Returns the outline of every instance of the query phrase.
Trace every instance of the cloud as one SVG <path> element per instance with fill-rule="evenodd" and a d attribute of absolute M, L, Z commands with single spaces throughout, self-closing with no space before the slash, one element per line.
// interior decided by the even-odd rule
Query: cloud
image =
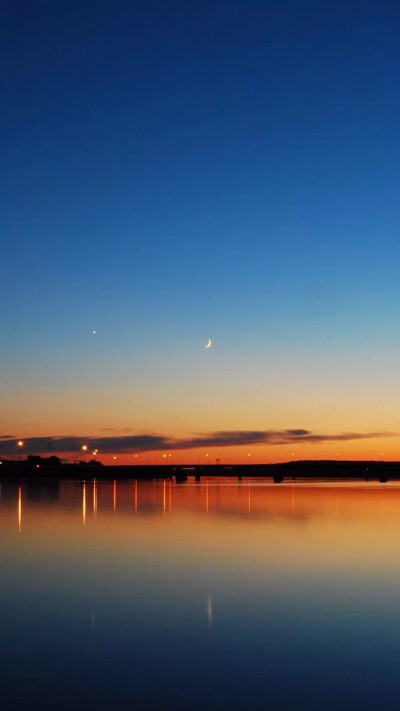
<path fill-rule="evenodd" d="M 88 437 L 69 436 L 25 438 L 23 451 L 33 454 L 48 453 L 80 452 L 83 443 L 87 444 L 89 453 L 92 449 L 98 449 L 101 454 L 175 450 L 189 450 L 197 448 L 225 447 L 259 445 L 279 445 L 286 444 L 297 445 L 305 442 L 318 444 L 326 442 L 348 441 L 396 436 L 388 432 L 360 433 L 318 434 L 306 429 L 289 429 L 285 430 L 237 430 L 219 431 L 184 439 L 177 439 L 166 436 L 153 434 Z M 15 438 L 0 438 L 0 454 L 16 454 L 16 443 Z"/>
<path fill-rule="evenodd" d="M 13 435 L 8 434 L 6 435 L 0 435 L 0 440 L 15 439 Z"/>
<path fill-rule="evenodd" d="M 109 432 L 113 432 L 117 431 L 120 432 L 120 431 L 124 432 L 128 432 L 132 431 L 132 427 L 119 428 L 111 427 L 104 427 L 100 428 L 100 431 Z"/>

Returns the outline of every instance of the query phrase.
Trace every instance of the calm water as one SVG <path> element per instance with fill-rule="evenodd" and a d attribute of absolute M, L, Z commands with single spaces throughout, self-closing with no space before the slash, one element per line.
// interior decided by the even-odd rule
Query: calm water
<path fill-rule="evenodd" d="M 0 710 L 15 709 L 220 709 L 321 710 L 400 708 L 400 485 L 385 484 L 277 484 L 228 480 L 197 483 L 189 479 L 184 485 L 167 482 L 21 483 L 1 482 L 0 515 L 1 547 L 0 623 L 1 627 Z"/>

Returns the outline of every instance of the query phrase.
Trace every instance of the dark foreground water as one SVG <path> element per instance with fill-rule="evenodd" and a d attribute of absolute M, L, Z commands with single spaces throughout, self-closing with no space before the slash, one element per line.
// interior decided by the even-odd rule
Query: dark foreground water
<path fill-rule="evenodd" d="M 73 482 L 1 482 L 0 515 L 1 554 L 0 559 L 0 711 L 12 709 L 68 710 L 137 709 L 247 709 L 292 710 L 399 709 L 400 701 L 400 484 L 283 484 L 212 481 L 199 484 L 190 480 L 184 484 L 143 482 L 103 482 L 82 484 Z"/>

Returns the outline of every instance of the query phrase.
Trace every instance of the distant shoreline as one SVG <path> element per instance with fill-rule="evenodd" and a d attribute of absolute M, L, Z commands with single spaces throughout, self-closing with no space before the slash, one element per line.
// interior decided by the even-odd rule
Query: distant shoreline
<path fill-rule="evenodd" d="M 368 461 L 306 460 L 273 464 L 252 464 L 234 465 L 222 464 L 148 465 L 61 464 L 57 466 L 31 466 L 23 462 L 4 462 L 0 467 L 0 478 L 24 479 L 29 478 L 47 478 L 89 480 L 96 479 L 133 479 L 148 480 L 173 478 L 177 481 L 185 481 L 189 475 L 197 479 L 218 477 L 249 478 L 271 478 L 276 484 L 285 480 L 308 479 L 350 479 L 377 480 L 383 482 L 391 480 L 400 480 L 400 462 Z"/>

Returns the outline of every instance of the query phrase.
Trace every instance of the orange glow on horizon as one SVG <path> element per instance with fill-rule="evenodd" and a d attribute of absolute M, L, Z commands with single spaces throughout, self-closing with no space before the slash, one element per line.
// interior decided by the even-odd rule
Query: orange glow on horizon
<path fill-rule="evenodd" d="M 300 440 L 285 444 L 254 444 L 249 452 L 248 445 L 234 445 L 202 448 L 184 449 L 174 448 L 173 453 L 157 450 L 148 450 L 137 455 L 129 451 L 105 453 L 104 448 L 100 448 L 100 454 L 97 446 L 99 442 L 92 433 L 86 444 L 81 446 L 80 450 L 84 455 L 82 459 L 89 453 L 96 452 L 96 459 L 105 465 L 133 465 L 142 466 L 160 464 L 167 466 L 200 464 L 204 466 L 218 464 L 263 464 L 305 460 L 331 460 L 400 461 L 400 437 L 396 435 L 335 441 L 321 440 L 316 442 Z M 27 447 L 32 455 L 39 454 L 44 457 L 56 454 L 64 462 L 73 462 L 77 460 L 77 451 L 52 452 L 36 451 L 30 448 L 29 441 L 25 440 L 22 444 Z M 311 431 L 321 432 L 325 429 L 322 425 Z M 36 432 L 29 432 L 26 438 L 38 436 Z M 182 439 L 189 438 L 188 432 L 182 434 Z M 340 431 L 338 427 L 331 427 L 330 431 Z"/>
<path fill-rule="evenodd" d="M 120 452 L 118 456 L 104 453 L 97 457 L 98 461 L 105 465 L 141 466 L 162 464 L 170 466 L 179 465 L 198 465 L 233 464 L 252 465 L 307 460 L 378 461 L 400 461 L 400 448 L 398 438 L 393 437 L 385 440 L 385 454 L 383 458 L 380 447 L 375 440 L 371 439 L 343 442 L 339 451 L 330 442 L 318 444 L 305 442 L 297 444 L 295 456 L 288 445 L 259 445 L 250 457 L 245 447 L 237 446 L 221 447 L 212 452 L 205 454 L 203 450 L 195 449 L 175 450 L 173 459 L 163 455 L 158 451 L 148 451 L 140 463 L 136 460 L 132 463 L 132 455 L 128 452 Z M 57 455 L 64 461 L 74 462 L 74 454 L 70 452 L 64 452 Z M 42 456 L 48 456 L 52 453 L 46 453 Z"/>

